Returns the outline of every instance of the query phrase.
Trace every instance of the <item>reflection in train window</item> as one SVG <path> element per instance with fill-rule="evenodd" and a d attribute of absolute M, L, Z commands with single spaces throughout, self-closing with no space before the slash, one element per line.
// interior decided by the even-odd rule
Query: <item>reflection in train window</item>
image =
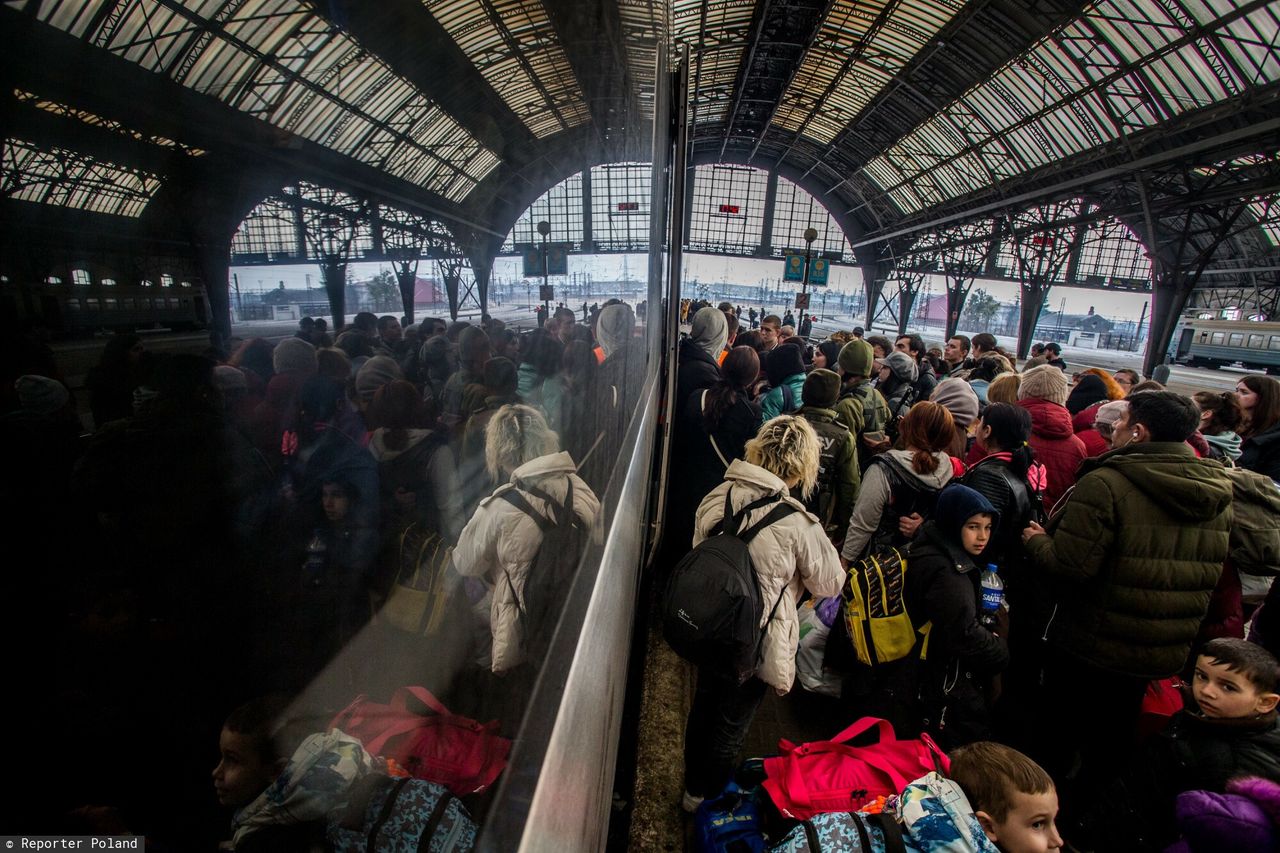
<path fill-rule="evenodd" d="M 168 307 L 171 309 L 178 309 L 180 306 L 180 299 L 171 297 L 168 300 Z"/>
<path fill-rule="evenodd" d="M 188 281 L 181 281 L 179 285 L 183 288 L 192 288 L 192 283 Z"/>
<path fill-rule="evenodd" d="M 97 311 L 100 309 L 99 299 L 90 297 L 91 298 L 86 298 L 84 302 L 86 310 Z"/>
<path fill-rule="evenodd" d="M 91 278 L 89 272 L 83 269 L 74 269 L 72 272 L 72 284 L 79 286 L 87 286 L 91 284 Z"/>
<path fill-rule="evenodd" d="M 174 279 L 172 275 L 166 273 L 161 275 L 160 282 L 162 287 L 172 287 L 174 283 Z"/>
<path fill-rule="evenodd" d="M 114 287 L 117 283 L 115 279 L 111 278 L 103 278 L 100 282 L 101 285 L 105 287 Z"/>
<path fill-rule="evenodd" d="M 1215 345 L 1223 345 L 1225 338 L 1225 334 L 1221 332 L 1216 332 L 1212 334 L 1211 343 Z"/>
<path fill-rule="evenodd" d="M 1201 331 L 1199 338 L 1199 342 L 1203 344 L 1208 343 L 1209 335 L 1208 331 Z"/>
<path fill-rule="evenodd" d="M 140 286 L 145 287 L 152 287 L 154 283 L 150 280 L 144 279 L 139 282 Z"/>
<path fill-rule="evenodd" d="M 79 300 L 74 298 L 65 300 L 65 308 L 71 311 L 79 311 L 81 307 Z"/>
<path fill-rule="evenodd" d="M 1253 348 L 1262 348 L 1264 344 L 1264 335 L 1260 334 L 1250 334 L 1248 338 L 1248 347 Z"/>
<path fill-rule="evenodd" d="M 62 283 L 62 280 L 59 276 L 50 276 L 46 277 L 45 282 L 47 284 L 56 285 Z"/>
<path fill-rule="evenodd" d="M 1268 348 L 1272 350 L 1280 350 L 1280 335 L 1271 335 L 1269 341 Z"/>
<path fill-rule="evenodd" d="M 136 305 L 134 297 L 125 297 L 120 300 L 120 303 L 123 310 L 133 310 Z"/>
<path fill-rule="evenodd" d="M 1228 345 L 1235 347 L 1243 346 L 1244 338 L 1243 333 L 1231 333 L 1228 340 Z"/>
<path fill-rule="evenodd" d="M 117 309 L 117 299 L 108 297 L 103 300 L 104 309 L 108 311 L 113 311 Z"/>

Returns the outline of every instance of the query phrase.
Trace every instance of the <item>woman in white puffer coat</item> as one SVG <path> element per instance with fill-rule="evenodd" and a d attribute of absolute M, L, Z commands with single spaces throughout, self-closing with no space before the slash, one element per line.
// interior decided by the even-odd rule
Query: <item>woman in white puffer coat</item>
<path fill-rule="evenodd" d="M 499 495 L 518 486 L 532 508 L 552 520 L 558 510 L 525 489 L 529 487 L 563 504 L 572 480 L 574 512 L 588 529 L 593 525 L 600 508 L 598 499 L 577 473 L 574 461 L 567 452 L 558 451 L 558 439 L 537 409 L 522 405 L 507 405 L 496 411 L 486 428 L 486 465 L 493 481 L 504 483 L 482 501 L 461 534 L 453 555 L 453 565 L 460 575 L 482 578 L 491 591 L 490 628 L 492 639 L 491 670 L 498 674 L 512 669 L 525 660 L 517 596 L 522 600 L 529 570 L 544 537 L 533 519 Z"/>
<path fill-rule="evenodd" d="M 704 497 L 695 517 L 694 546 L 714 534 L 724 515 L 726 492 L 735 514 L 753 501 L 772 495 L 799 510 L 762 529 L 747 545 L 766 610 L 762 659 L 756 675 L 739 686 L 735 675 L 715 672 L 699 666 L 695 696 L 686 729 L 685 744 L 686 791 L 682 806 L 693 812 L 703 798 L 720 793 L 732 772 L 737 753 L 768 686 L 783 695 L 792 688 L 799 637 L 797 602 L 806 589 L 816 597 L 839 595 L 845 575 L 834 547 L 825 534 L 822 524 L 789 491 L 797 486 L 806 498 L 817 483 L 820 444 L 812 427 L 802 418 L 784 415 L 768 420 L 746 446 L 746 460 L 734 460 L 725 473 L 725 481 Z M 746 529 L 770 514 L 775 504 L 766 504 L 746 514 L 740 529 Z"/>

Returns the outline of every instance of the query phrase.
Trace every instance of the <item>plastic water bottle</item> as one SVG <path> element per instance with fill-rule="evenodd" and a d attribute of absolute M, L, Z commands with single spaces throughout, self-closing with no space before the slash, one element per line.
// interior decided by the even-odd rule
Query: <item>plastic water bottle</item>
<path fill-rule="evenodd" d="M 327 546 L 319 530 L 317 530 L 308 544 L 302 571 L 302 578 L 304 586 L 312 587 L 322 585 L 326 568 L 327 558 Z"/>
<path fill-rule="evenodd" d="M 997 621 L 997 612 L 1002 604 L 1004 592 L 1003 582 L 999 575 L 996 564 L 988 564 L 980 579 L 982 599 L 982 608 L 981 621 L 984 626 L 993 630 Z"/>

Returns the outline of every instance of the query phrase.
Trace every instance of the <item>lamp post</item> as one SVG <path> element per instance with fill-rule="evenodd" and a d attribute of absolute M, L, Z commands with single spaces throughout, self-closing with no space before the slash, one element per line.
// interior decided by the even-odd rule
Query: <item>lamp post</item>
<path fill-rule="evenodd" d="M 803 235 L 806 242 L 805 262 L 802 279 L 802 296 L 806 297 L 804 301 L 805 302 L 804 311 L 808 312 L 807 293 L 807 289 L 809 281 L 810 265 L 812 244 L 818 235 L 816 229 L 812 227 L 807 227 Z"/>
<path fill-rule="evenodd" d="M 536 227 L 543 240 L 542 252 L 543 280 L 543 296 L 547 297 L 547 290 L 544 289 L 549 287 L 548 274 L 549 261 L 548 254 L 548 239 L 551 228 L 550 222 L 543 220 L 538 222 Z M 544 316 L 549 319 L 549 300 L 544 297 Z"/>

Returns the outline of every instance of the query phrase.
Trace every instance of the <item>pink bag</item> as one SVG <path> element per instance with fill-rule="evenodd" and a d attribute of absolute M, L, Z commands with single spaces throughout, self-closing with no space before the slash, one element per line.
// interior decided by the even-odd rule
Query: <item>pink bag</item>
<path fill-rule="evenodd" d="M 495 721 L 484 724 L 452 713 L 424 687 L 403 687 L 396 691 L 388 706 L 372 702 L 360 695 L 331 721 L 328 728 L 337 728 L 361 741 L 369 753 L 393 759 L 414 777 L 442 784 L 459 796 L 483 790 L 492 784 L 505 766 L 512 742 L 497 734 L 499 724 Z"/>
<path fill-rule="evenodd" d="M 926 733 L 918 740 L 897 741 L 891 724 L 882 718 L 864 717 L 828 741 L 796 745 L 783 739 L 779 745 L 781 754 L 763 761 L 766 777 L 763 786 L 782 815 L 797 820 L 806 820 L 819 813 L 853 811 L 877 797 L 899 794 L 908 784 L 932 771 L 946 774 L 949 770 L 949 759 Z M 874 726 L 879 728 L 879 744 L 860 747 L 846 743 Z"/>

